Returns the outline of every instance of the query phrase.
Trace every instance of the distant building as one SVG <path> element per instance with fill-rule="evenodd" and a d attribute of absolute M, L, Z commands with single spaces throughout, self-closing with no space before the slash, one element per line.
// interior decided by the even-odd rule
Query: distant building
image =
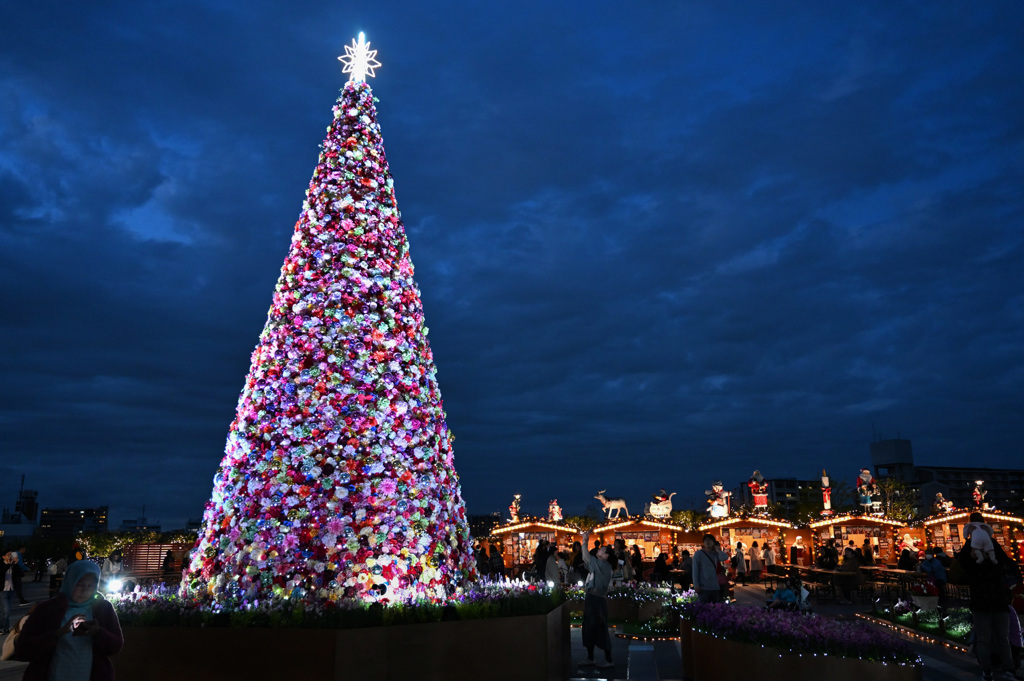
<path fill-rule="evenodd" d="M 44 508 L 41 513 L 39 531 L 40 537 L 73 537 L 80 531 L 99 532 L 105 532 L 108 528 L 108 505 L 94 508 L 74 509 L 67 508 L 57 509 Z"/>
<path fill-rule="evenodd" d="M 183 529 L 187 531 L 194 531 L 199 532 L 202 528 L 202 518 L 197 519 L 189 518 L 186 523 Z"/>
<path fill-rule="evenodd" d="M 19 492 L 19 496 L 15 503 L 15 513 L 20 515 L 23 521 L 33 524 L 37 521 L 38 511 L 38 490 L 27 490 L 22 488 Z"/>
<path fill-rule="evenodd" d="M 492 529 L 502 523 L 502 516 L 500 512 L 494 512 L 486 515 L 469 515 L 467 518 L 471 533 L 474 538 L 484 538 L 490 536 Z"/>
<path fill-rule="evenodd" d="M 21 475 L 21 487 L 12 512 L 5 506 L 0 514 L 0 544 L 7 540 L 32 538 L 36 530 L 35 524 L 38 511 L 38 491 L 24 489 L 25 476 Z"/>
<path fill-rule="evenodd" d="M 915 465 L 910 440 L 898 439 L 871 442 L 871 457 L 877 479 L 892 478 L 919 489 L 921 504 L 919 514 L 926 515 L 931 514 L 931 507 L 937 493 L 941 493 L 958 508 L 973 506 L 972 493 L 977 481 L 984 481 L 983 489 L 988 492 L 986 500 L 991 506 L 1004 511 L 1019 511 L 1024 509 L 1024 469 L 1000 469 L 973 467 L 927 466 Z"/>
<path fill-rule="evenodd" d="M 21 475 L 21 486 L 14 507 L 13 513 L 6 507 L 4 507 L 0 519 L 0 524 L 25 524 L 34 525 L 36 521 L 38 512 L 38 490 L 24 490 L 25 475 Z"/>
<path fill-rule="evenodd" d="M 777 504 L 781 515 L 788 517 L 795 513 L 802 498 L 806 499 L 813 498 L 820 500 L 821 490 L 821 483 L 820 478 L 816 480 L 799 480 L 795 478 L 777 478 L 773 479 L 765 478 L 764 482 L 768 484 L 768 496 L 770 504 Z M 742 505 L 751 505 L 753 500 L 748 484 L 745 480 L 732 490 L 732 507 L 734 511 Z"/>
<path fill-rule="evenodd" d="M 145 517 L 130 519 L 124 519 L 121 525 L 118 529 L 123 532 L 142 532 L 146 531 L 161 532 L 161 526 L 159 521 L 151 522 Z"/>

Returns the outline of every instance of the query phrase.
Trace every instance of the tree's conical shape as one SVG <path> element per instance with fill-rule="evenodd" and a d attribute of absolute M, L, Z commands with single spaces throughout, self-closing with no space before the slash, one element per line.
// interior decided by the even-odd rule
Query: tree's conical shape
<path fill-rule="evenodd" d="M 421 301 L 384 151 L 371 89 L 365 82 L 349 82 L 342 90 L 275 291 L 267 322 L 255 349 L 200 534 L 181 588 L 185 593 L 222 599 L 285 596 L 330 600 L 352 598 L 367 600 L 440 599 L 475 574 L 470 537 L 431 351 L 427 343 Z"/>

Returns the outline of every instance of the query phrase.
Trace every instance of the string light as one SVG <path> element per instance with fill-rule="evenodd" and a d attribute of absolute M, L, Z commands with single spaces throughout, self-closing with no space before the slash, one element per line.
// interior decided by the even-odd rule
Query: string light
<path fill-rule="evenodd" d="M 889 621 L 863 613 L 855 613 L 856 617 L 867 621 L 873 624 L 888 628 L 904 636 L 930 643 L 943 645 L 947 648 L 960 652 L 970 654 L 970 647 L 953 642 L 926 635 L 917 631 Z"/>
<path fill-rule="evenodd" d="M 510 532 L 516 532 L 521 531 L 526 528 L 542 528 L 558 532 L 573 533 L 577 533 L 582 530 L 570 524 L 559 525 L 539 520 L 529 519 L 517 523 L 513 523 L 492 529 L 492 535 L 498 535 Z"/>
<path fill-rule="evenodd" d="M 906 523 L 877 516 L 851 513 L 841 516 L 835 516 L 825 519 L 812 522 L 808 524 L 808 528 L 815 529 L 821 527 L 833 525 L 848 521 L 865 522 L 872 522 L 897 527 L 905 527 Z"/>
<path fill-rule="evenodd" d="M 987 520 L 993 520 L 1024 525 L 1024 518 L 1019 517 L 999 511 L 990 509 L 985 511 L 965 510 L 959 510 L 929 519 L 924 521 L 923 525 L 927 526 L 954 521 L 959 519 L 968 518 L 971 514 L 976 512 L 981 514 Z"/>
<path fill-rule="evenodd" d="M 721 521 L 706 524 L 698 526 L 697 530 L 701 532 L 729 525 L 744 526 L 749 523 L 759 525 L 788 529 L 795 529 L 796 526 L 787 522 L 755 517 L 748 517 L 744 518 L 732 518 Z"/>
<path fill-rule="evenodd" d="M 595 532 L 611 531 L 632 525 L 638 525 L 655 528 L 666 529 L 673 531 L 683 531 L 682 525 L 662 523 L 644 519 L 636 520 L 618 521 L 612 524 L 599 525 L 594 528 Z"/>

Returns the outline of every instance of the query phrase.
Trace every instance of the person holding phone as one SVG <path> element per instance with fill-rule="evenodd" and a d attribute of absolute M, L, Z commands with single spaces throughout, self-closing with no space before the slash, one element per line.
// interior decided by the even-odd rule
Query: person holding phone
<path fill-rule="evenodd" d="M 114 608 L 97 593 L 100 574 L 99 566 L 88 560 L 79 560 L 69 566 L 59 593 L 54 598 L 38 603 L 15 641 L 15 659 L 29 662 L 23 677 L 23 681 L 42 681 L 72 679 L 86 681 L 115 681 L 114 668 L 109 658 L 119 652 L 123 645 L 123 636 Z"/>

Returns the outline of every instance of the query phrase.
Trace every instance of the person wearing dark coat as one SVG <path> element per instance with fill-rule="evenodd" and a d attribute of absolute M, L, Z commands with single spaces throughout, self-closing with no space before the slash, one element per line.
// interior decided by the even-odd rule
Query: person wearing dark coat
<path fill-rule="evenodd" d="M 662 552 L 655 560 L 654 567 L 651 573 L 650 578 L 651 583 L 657 584 L 671 581 L 672 577 L 668 567 L 666 556 Z"/>
<path fill-rule="evenodd" d="M 642 578 L 643 570 L 643 560 L 638 546 L 635 544 L 631 547 L 630 560 L 634 576 L 634 579 L 639 580 Z"/>
<path fill-rule="evenodd" d="M 955 555 L 955 559 L 966 574 L 970 588 L 969 608 L 972 614 L 975 643 L 975 652 L 985 679 L 993 679 L 994 660 L 999 659 L 1004 671 L 1013 674 L 1011 652 L 1009 642 L 1009 622 L 1010 582 L 1021 583 L 1021 574 L 1019 568 L 1005 553 L 999 545 L 994 543 L 994 550 L 998 561 L 994 564 L 988 560 L 978 563 L 972 557 L 970 544 L 965 544 Z"/>
<path fill-rule="evenodd" d="M 24 624 L 16 641 L 14 659 L 30 662 L 23 675 L 23 681 L 43 681 L 72 678 L 93 681 L 115 681 L 115 672 L 110 658 L 123 648 L 123 636 L 114 608 L 97 593 L 100 571 L 99 566 L 89 560 L 80 560 L 69 566 L 59 593 L 53 598 L 38 603 Z"/>
<path fill-rule="evenodd" d="M 489 560 L 490 564 L 490 575 L 492 579 L 500 579 L 505 577 L 505 567 L 503 557 L 496 543 L 491 545 Z"/>
<path fill-rule="evenodd" d="M 0 633 L 5 634 L 11 630 L 10 616 L 15 606 L 17 594 L 20 587 L 21 571 L 14 552 L 4 553 L 0 562 Z"/>

